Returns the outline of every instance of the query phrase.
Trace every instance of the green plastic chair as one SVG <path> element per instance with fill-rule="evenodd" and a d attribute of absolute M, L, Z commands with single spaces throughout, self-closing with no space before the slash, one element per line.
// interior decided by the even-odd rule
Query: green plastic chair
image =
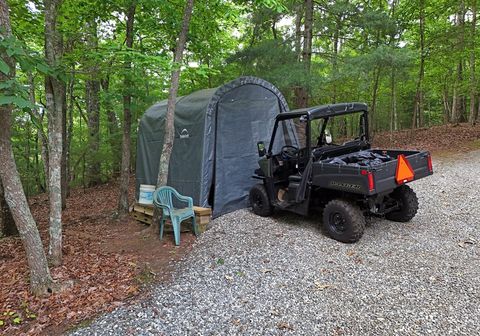
<path fill-rule="evenodd" d="M 195 214 L 193 208 L 193 201 L 191 197 L 183 196 L 178 193 L 173 187 L 163 186 L 154 191 L 153 198 L 153 202 L 155 206 L 162 209 L 162 216 L 160 222 L 160 239 L 163 239 L 164 223 L 169 216 L 173 227 L 175 242 L 177 246 L 180 244 L 180 226 L 182 221 L 189 218 L 192 218 L 192 226 L 195 236 L 198 236 L 198 227 L 195 220 Z M 179 201 L 188 203 L 186 208 L 175 208 L 173 205 L 173 196 Z"/>

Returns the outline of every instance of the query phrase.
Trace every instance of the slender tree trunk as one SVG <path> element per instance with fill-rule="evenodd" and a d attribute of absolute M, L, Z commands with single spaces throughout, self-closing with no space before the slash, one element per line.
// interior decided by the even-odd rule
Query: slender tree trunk
<path fill-rule="evenodd" d="M 313 33 L 312 29 L 313 27 L 313 16 L 314 4 L 313 0 L 305 0 L 305 12 L 304 35 L 304 41 L 302 55 L 302 60 L 307 74 L 309 74 L 311 66 L 312 47 Z"/>
<path fill-rule="evenodd" d="M 294 99 L 296 107 L 299 108 L 308 107 L 309 95 L 308 89 L 310 78 L 309 80 L 311 64 L 312 48 L 312 42 L 313 36 L 312 32 L 313 22 L 313 0 L 305 0 L 304 7 L 305 5 L 305 14 L 303 36 L 303 43 L 301 55 L 301 59 L 304 69 L 304 81 L 306 82 L 301 85 L 294 88 L 294 93 L 295 97 Z M 299 138 L 302 139 L 302 131 L 298 125 L 297 130 L 299 133 Z"/>
<path fill-rule="evenodd" d="M 379 67 L 374 68 L 373 78 L 372 103 L 370 108 L 369 119 L 369 132 L 370 132 L 372 136 L 376 130 L 375 129 L 374 120 L 376 112 L 376 108 L 378 96 L 378 92 L 380 77 L 380 73 L 381 71 Z"/>
<path fill-rule="evenodd" d="M 338 76 L 338 64 L 339 44 L 339 40 L 341 25 L 341 15 L 338 15 L 335 19 L 335 27 L 333 39 L 333 46 L 332 69 L 333 88 L 332 97 L 332 103 L 336 103 L 337 101 L 337 87 L 336 83 Z"/>
<path fill-rule="evenodd" d="M 303 44 L 300 58 L 302 62 L 304 70 L 303 83 L 300 85 L 293 88 L 294 98 L 294 104 L 296 108 L 304 108 L 308 106 L 309 102 L 309 90 L 312 48 L 312 43 L 313 35 L 312 31 L 313 23 L 313 14 L 314 4 L 313 0 L 304 0 L 304 10 L 298 12 L 299 18 L 297 19 L 301 20 L 301 16 L 304 14 Z M 306 142 L 305 125 L 299 122 L 295 122 L 295 126 L 299 143 L 302 147 Z"/>
<path fill-rule="evenodd" d="M 11 123 L 12 105 L 0 105 L 0 178 L 4 188 L 4 196 L 19 232 L 23 243 L 30 271 L 30 284 L 32 292 L 37 295 L 45 293 L 49 290 L 53 283 L 49 270 L 47 261 L 38 230 L 28 205 L 16 166 L 14 158 L 10 139 L 11 135 Z M 8 6 L 6 0 L 0 0 L 0 38 L 3 39 L 11 35 L 11 30 Z M 1 57 L 6 62 L 10 69 L 7 75 L 0 71 L 0 81 L 3 82 L 15 77 L 15 61 L 6 54 L 2 54 Z"/>
<path fill-rule="evenodd" d="M 89 156 L 87 177 L 88 177 L 88 186 L 94 186 L 101 183 L 101 167 L 98 152 L 99 151 L 100 135 L 99 128 L 100 130 L 100 81 L 98 75 L 99 70 L 97 62 L 93 60 L 93 64 L 89 65 L 89 78 L 85 83 L 85 88 L 86 110 L 88 118 L 89 140 Z M 87 49 L 96 51 L 98 49 L 97 26 L 94 17 L 88 24 L 89 32 L 87 40 Z"/>
<path fill-rule="evenodd" d="M 47 75 L 45 79 L 46 103 L 48 112 L 49 146 L 49 189 L 50 211 L 50 227 L 49 256 L 50 260 L 53 265 L 60 265 L 62 262 L 62 175 L 61 171 L 64 164 L 62 157 L 64 132 L 65 96 L 66 92 L 64 83 L 52 76 Z M 60 58 L 63 50 L 62 41 L 57 25 L 57 17 L 61 1 L 55 0 L 45 0 L 45 51 L 47 63 L 53 68 L 57 68 L 60 62 Z"/>
<path fill-rule="evenodd" d="M 121 174 L 120 189 L 120 194 L 118 207 L 118 211 L 120 215 L 128 213 L 128 193 L 130 169 L 131 141 L 130 137 L 131 129 L 131 106 L 132 98 L 131 91 L 132 87 L 131 80 L 131 60 L 128 54 L 125 59 L 124 66 L 125 75 L 124 82 L 124 93 L 123 100 L 124 112 L 123 129 L 122 152 Z M 136 0 L 130 2 L 127 12 L 126 35 L 126 45 L 129 50 L 133 47 L 134 20 L 136 7 Z"/>
<path fill-rule="evenodd" d="M 390 132 L 392 137 L 393 135 L 393 130 L 397 131 L 398 130 L 397 119 L 397 108 L 396 87 L 396 82 L 395 69 L 392 69 L 391 78 L 391 105 L 390 126 Z"/>
<path fill-rule="evenodd" d="M 109 89 L 110 79 L 108 73 L 105 78 L 101 80 L 101 85 L 104 92 L 105 100 L 104 104 L 107 117 L 107 124 L 109 139 L 110 148 L 112 152 L 113 160 L 112 168 L 113 170 L 113 176 L 118 176 L 120 171 L 121 159 L 118 137 L 119 130 L 118 123 L 118 119 L 113 107 Z"/>
<path fill-rule="evenodd" d="M 302 26 L 302 21 L 304 10 L 303 11 L 303 6 L 300 4 L 296 6 L 295 27 L 295 52 L 298 58 L 297 59 L 299 62 L 301 59 L 301 52 Z"/>
<path fill-rule="evenodd" d="M 75 66 L 73 66 L 72 72 L 72 76 L 68 86 L 68 95 L 69 97 L 67 113 L 68 115 L 68 121 L 67 136 L 66 140 L 67 142 L 65 147 L 66 151 L 67 171 L 66 169 L 67 177 L 67 198 L 70 194 L 70 189 L 69 184 L 73 181 L 72 176 L 72 170 L 70 162 L 71 162 L 71 144 L 73 136 L 73 125 L 74 103 L 74 96 L 75 74 Z"/>
<path fill-rule="evenodd" d="M 477 0 L 473 0 L 471 8 L 472 12 L 472 18 L 470 40 L 470 100 L 470 106 L 469 121 L 471 125 L 475 125 L 477 118 L 477 110 L 475 107 L 475 103 L 477 95 L 475 68 L 476 57 L 475 56 L 475 43 L 476 33 L 477 11 Z"/>
<path fill-rule="evenodd" d="M 180 76 L 180 70 L 183 58 L 183 54 L 187 38 L 194 4 L 194 0 L 186 0 L 184 11 L 181 32 L 180 30 L 176 45 L 173 66 L 173 70 L 171 74 L 171 82 L 167 104 L 164 143 L 160 157 L 157 181 L 157 186 L 164 186 L 167 184 L 170 159 L 173 147 L 174 137 L 174 115 Z M 159 213 L 157 209 L 152 225 L 152 229 L 155 233 L 158 231 L 159 219 Z"/>
<path fill-rule="evenodd" d="M 396 76 L 397 67 L 395 62 L 392 62 L 391 67 L 391 105 L 390 128 L 390 133 L 391 139 L 393 136 L 393 130 L 398 131 L 397 99 Z M 397 0 L 394 0 L 391 2 L 390 13 L 391 20 L 395 21 L 396 17 L 396 12 Z M 396 34 L 391 33 L 390 37 L 389 46 L 395 50 L 397 49 Z"/>
<path fill-rule="evenodd" d="M 465 4 L 463 0 L 461 0 L 459 6 L 459 11 L 457 15 L 458 39 L 459 50 L 461 55 L 458 61 L 457 65 L 457 69 L 456 80 L 454 86 L 454 103 L 452 103 L 452 121 L 455 125 L 461 122 L 464 115 L 465 109 L 465 97 L 463 93 L 462 87 L 464 74 L 464 61 L 463 57 L 465 46 Z"/>
<path fill-rule="evenodd" d="M 451 112 L 450 121 L 455 124 L 458 124 L 458 108 L 459 110 L 458 103 L 458 92 L 457 85 L 455 82 L 453 86 L 452 103 Z"/>
<path fill-rule="evenodd" d="M 61 210 L 65 210 L 67 204 L 66 202 L 68 190 L 68 177 L 67 173 L 68 169 L 67 152 L 67 123 L 66 125 L 67 117 L 67 112 L 66 89 L 66 83 L 60 82 L 61 88 L 60 90 L 62 99 L 62 115 L 61 122 L 62 120 L 61 129 L 62 140 L 61 147 L 62 145 L 61 158 L 61 167 L 60 171 L 61 177 Z"/>
<path fill-rule="evenodd" d="M 34 107 L 31 111 L 32 115 L 31 117 L 37 120 L 36 127 L 37 125 L 37 139 L 38 137 L 37 146 L 40 145 L 41 151 L 41 158 L 43 162 L 43 170 L 45 182 L 44 189 L 48 190 L 48 182 L 47 184 L 48 176 L 48 161 L 49 163 L 48 154 L 48 138 L 43 128 L 44 113 L 43 109 L 38 109 L 36 105 L 35 88 L 35 80 L 32 74 L 28 74 L 29 86 L 29 99 L 31 103 Z"/>
<path fill-rule="evenodd" d="M 420 61 L 418 77 L 417 81 L 415 98 L 414 105 L 414 109 L 412 119 L 412 129 L 414 129 L 418 126 L 422 127 L 423 115 L 423 84 L 424 74 L 425 56 L 426 58 L 425 51 L 425 5 L 424 0 L 420 0 L 419 17 L 419 23 L 420 45 Z"/>

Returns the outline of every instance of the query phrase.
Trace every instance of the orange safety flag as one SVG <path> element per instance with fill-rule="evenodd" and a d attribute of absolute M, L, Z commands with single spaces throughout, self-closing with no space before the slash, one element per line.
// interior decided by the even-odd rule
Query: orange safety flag
<path fill-rule="evenodd" d="M 397 184 L 402 184 L 413 180 L 414 178 L 414 172 L 409 162 L 402 153 L 397 158 L 397 164 L 396 173 L 395 177 Z"/>

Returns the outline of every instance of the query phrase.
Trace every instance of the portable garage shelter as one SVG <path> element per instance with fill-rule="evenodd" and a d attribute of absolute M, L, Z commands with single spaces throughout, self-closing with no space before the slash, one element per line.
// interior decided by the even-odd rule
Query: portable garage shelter
<path fill-rule="evenodd" d="M 268 145 L 276 114 L 289 110 L 286 100 L 275 86 L 262 79 L 253 77 L 241 77 L 217 88 L 201 90 L 180 98 L 176 102 L 174 123 L 175 136 L 169 169 L 168 184 L 183 194 L 192 197 L 196 205 L 213 208 L 214 217 L 248 206 L 248 193 L 252 185 L 259 182 L 250 177 L 258 166 L 257 141 L 263 141 Z M 139 124 L 137 148 L 136 177 L 137 196 L 140 184 L 156 184 L 160 156 L 163 144 L 167 100 L 155 104 L 146 111 Z M 282 136 L 285 144 L 297 144 L 294 127 L 285 127 Z M 281 145 L 282 141 L 274 141 Z"/>

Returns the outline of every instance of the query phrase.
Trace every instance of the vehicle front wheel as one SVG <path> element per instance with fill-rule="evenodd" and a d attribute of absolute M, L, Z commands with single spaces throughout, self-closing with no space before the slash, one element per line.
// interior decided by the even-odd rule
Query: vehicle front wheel
<path fill-rule="evenodd" d="M 353 243 L 358 241 L 362 237 L 365 227 L 365 218 L 361 208 L 345 200 L 336 199 L 329 202 L 326 206 L 323 213 L 323 228 L 332 238 L 338 241 L 346 243 Z"/>
<path fill-rule="evenodd" d="M 410 187 L 406 185 L 401 186 L 396 188 L 390 195 L 393 200 L 397 202 L 399 209 L 388 213 L 385 215 L 386 219 L 398 222 L 407 222 L 411 220 L 416 214 L 418 209 L 418 199 L 414 191 Z"/>
<path fill-rule="evenodd" d="M 272 215 L 273 211 L 273 208 L 271 204 L 266 190 L 263 184 L 254 185 L 250 191 L 249 199 L 254 213 L 260 216 L 266 217 Z"/>

